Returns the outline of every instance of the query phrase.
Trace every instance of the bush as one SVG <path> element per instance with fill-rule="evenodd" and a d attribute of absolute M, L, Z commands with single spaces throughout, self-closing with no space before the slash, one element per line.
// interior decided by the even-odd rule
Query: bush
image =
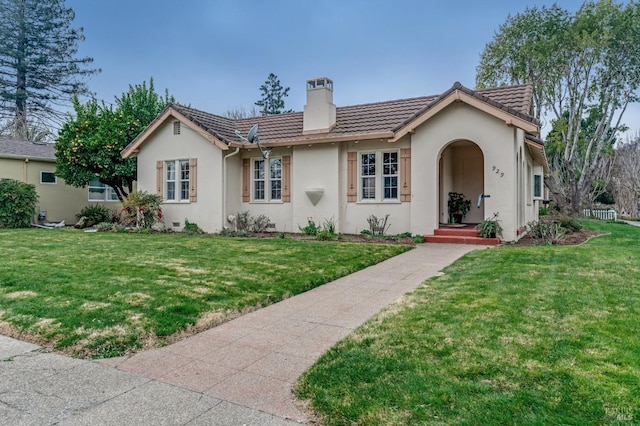
<path fill-rule="evenodd" d="M 187 219 L 185 219 L 185 224 L 183 228 L 183 233 L 190 235 L 195 234 L 203 234 L 204 232 L 196 223 L 192 222 L 191 222 Z"/>
<path fill-rule="evenodd" d="M 566 232 L 560 225 L 552 220 L 540 220 L 536 222 L 529 222 L 530 235 L 535 240 L 543 244 L 551 245 L 560 241 L 563 239 Z"/>
<path fill-rule="evenodd" d="M 306 226 L 304 227 L 299 227 L 300 231 L 305 235 L 312 236 L 318 235 L 317 234 L 320 229 L 320 228 L 310 216 L 307 220 L 308 221 Z"/>
<path fill-rule="evenodd" d="M 35 212 L 35 208 L 38 198 L 35 186 L 12 179 L 0 179 L 0 228 L 18 228 L 29 227 Z"/>
<path fill-rule="evenodd" d="M 123 208 L 122 210 L 125 215 L 125 220 L 127 224 L 133 225 L 137 228 L 150 229 L 157 223 L 161 221 L 162 217 L 162 213 L 160 205 L 162 201 L 161 197 L 154 194 L 150 194 L 144 191 L 137 191 L 129 194 L 127 198 L 123 203 Z"/>
<path fill-rule="evenodd" d="M 563 228 L 569 232 L 576 232 L 582 229 L 582 225 L 580 223 L 577 218 L 568 216 L 559 216 L 554 218 L 555 223 L 556 222 Z"/>
<path fill-rule="evenodd" d="M 226 236 L 241 237 L 249 235 L 251 233 L 259 233 L 264 232 L 271 226 L 271 222 L 268 216 L 264 215 L 259 215 L 255 217 L 251 216 L 248 211 L 240 212 L 233 215 L 235 219 L 233 221 L 236 229 L 223 229 L 219 235 Z"/>
<path fill-rule="evenodd" d="M 387 222 L 390 215 L 388 214 L 383 218 L 378 218 L 374 215 L 370 215 L 367 219 L 368 224 L 370 229 L 371 235 L 376 236 L 380 236 L 384 235 L 390 226 Z"/>
<path fill-rule="evenodd" d="M 77 219 L 84 217 L 86 218 L 85 226 L 88 227 L 105 222 L 109 222 L 112 217 L 111 213 L 108 208 L 99 204 L 94 205 L 90 205 L 83 208 L 76 216 Z"/>

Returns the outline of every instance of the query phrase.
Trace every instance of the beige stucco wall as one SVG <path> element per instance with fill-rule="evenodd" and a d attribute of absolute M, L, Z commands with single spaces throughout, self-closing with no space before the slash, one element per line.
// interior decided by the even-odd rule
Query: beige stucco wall
<path fill-rule="evenodd" d="M 36 208 L 36 216 L 32 221 L 37 222 L 37 212 L 46 211 L 46 221 L 57 222 L 64 220 L 66 224 L 70 225 L 76 223 L 76 215 L 81 209 L 89 204 L 87 188 L 76 188 L 66 184 L 62 178 L 57 178 L 57 184 L 40 184 L 40 171 L 55 172 L 55 161 L 47 160 L 16 158 L 0 158 L 0 177 L 15 179 L 26 183 L 35 185 L 38 196 L 38 202 Z"/>
<path fill-rule="evenodd" d="M 412 224 L 411 232 L 417 234 L 432 234 L 440 221 L 446 222 L 446 201 L 441 198 L 450 191 L 456 189 L 456 169 L 459 173 L 460 164 L 453 164 L 460 159 L 453 154 L 443 158 L 443 167 L 454 171 L 449 175 L 445 175 L 443 185 L 439 187 L 436 183 L 439 177 L 440 157 L 449 143 L 457 141 L 469 141 L 478 146 L 484 159 L 484 193 L 490 195 L 484 202 L 480 210 L 476 209 L 477 193 L 465 193 L 466 198 L 472 200 L 472 211 L 466 221 L 479 221 L 497 211 L 504 230 L 502 239 L 509 241 L 517 239 L 517 229 L 522 226 L 517 216 L 517 203 L 516 199 L 518 180 L 515 158 L 517 151 L 523 144 L 523 132 L 488 114 L 462 103 L 457 103 L 450 106 L 416 129 L 415 133 L 412 137 L 412 177 L 413 199 L 411 207 Z M 526 213 L 526 217 L 534 217 L 533 206 Z"/>
<path fill-rule="evenodd" d="M 197 177 L 197 202 L 179 201 L 165 201 L 162 205 L 164 225 L 169 228 L 180 230 L 184 227 L 185 219 L 197 224 L 201 228 L 208 232 L 215 232 L 220 230 L 222 226 L 222 202 L 223 198 L 222 183 L 222 156 L 233 151 L 223 151 L 203 137 L 183 124 L 179 135 L 173 135 L 173 119 L 167 119 L 150 137 L 141 147 L 137 156 L 138 160 L 138 190 L 156 194 L 156 162 L 194 158 L 198 158 Z"/>

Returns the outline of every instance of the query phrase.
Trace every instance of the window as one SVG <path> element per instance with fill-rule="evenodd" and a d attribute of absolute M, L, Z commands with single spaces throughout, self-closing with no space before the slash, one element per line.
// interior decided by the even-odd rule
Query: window
<path fill-rule="evenodd" d="M 176 135 L 180 135 L 181 133 L 181 122 L 179 121 L 174 121 L 173 124 L 173 134 Z"/>
<path fill-rule="evenodd" d="M 57 178 L 54 174 L 54 172 L 45 171 L 41 171 L 40 174 L 40 183 L 43 184 L 57 184 Z"/>
<path fill-rule="evenodd" d="M 253 161 L 253 201 L 278 201 L 282 200 L 282 158 L 272 158 L 267 160 L 261 159 Z M 268 161 L 269 167 L 268 175 L 266 172 L 265 165 Z M 267 192 L 267 187 L 270 190 Z"/>
<path fill-rule="evenodd" d="M 534 194 L 533 198 L 536 199 L 542 199 L 543 197 L 543 176 L 540 174 L 534 174 L 534 189 L 533 187 Z"/>
<path fill-rule="evenodd" d="M 376 194 L 375 188 L 376 186 L 376 153 L 365 153 L 361 155 L 361 181 L 362 199 L 376 199 Z"/>
<path fill-rule="evenodd" d="M 376 194 L 382 194 L 382 200 L 399 200 L 399 194 L 398 174 L 399 168 L 399 156 L 396 150 L 391 152 L 365 153 L 360 153 L 360 186 L 361 200 L 378 200 L 380 197 Z M 377 162 L 381 162 L 382 168 L 376 167 Z"/>
<path fill-rule="evenodd" d="M 177 160 L 175 161 L 169 161 L 165 162 L 165 181 L 166 195 L 165 199 L 168 201 L 189 201 L 190 177 L 190 164 L 189 160 Z"/>
<path fill-rule="evenodd" d="M 398 152 L 383 152 L 383 195 L 384 199 L 398 199 Z"/>
<path fill-rule="evenodd" d="M 115 201 L 119 201 L 115 192 L 113 188 L 100 182 L 98 176 L 89 182 L 88 189 L 88 201 L 106 202 Z"/>

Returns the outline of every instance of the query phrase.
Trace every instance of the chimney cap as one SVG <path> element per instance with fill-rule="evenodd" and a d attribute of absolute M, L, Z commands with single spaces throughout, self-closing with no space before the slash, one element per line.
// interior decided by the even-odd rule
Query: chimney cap
<path fill-rule="evenodd" d="M 313 79 L 307 80 L 307 90 L 325 89 L 333 90 L 333 81 L 326 77 L 318 77 Z"/>

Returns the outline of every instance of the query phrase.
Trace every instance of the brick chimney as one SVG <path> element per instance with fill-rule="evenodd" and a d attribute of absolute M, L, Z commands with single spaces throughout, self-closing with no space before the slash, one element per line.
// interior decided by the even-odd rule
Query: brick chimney
<path fill-rule="evenodd" d="M 307 101 L 304 107 L 303 130 L 303 134 L 310 134 L 327 133 L 335 126 L 336 120 L 336 107 L 333 101 L 333 82 L 324 76 L 307 81 Z"/>

